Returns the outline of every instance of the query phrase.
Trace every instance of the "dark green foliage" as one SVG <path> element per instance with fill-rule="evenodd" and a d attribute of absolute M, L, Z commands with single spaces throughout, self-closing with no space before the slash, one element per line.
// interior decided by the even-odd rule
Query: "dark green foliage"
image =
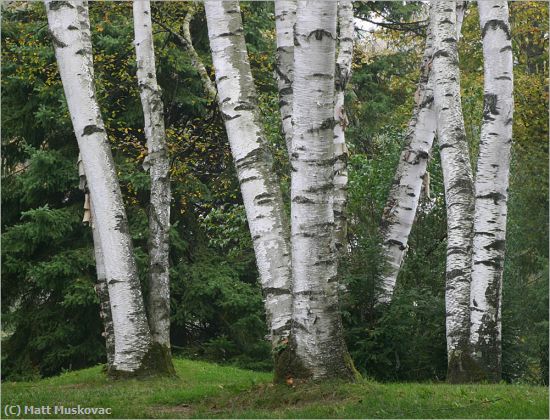
<path fill-rule="evenodd" d="M 370 312 L 371 318 L 348 328 L 348 340 L 351 354 L 359 371 L 378 380 L 414 381 L 432 379 L 443 380 L 447 371 L 444 317 L 444 299 L 440 296 L 434 296 L 429 289 L 416 288 L 410 291 L 402 291 L 396 295 L 391 305 L 386 308 L 380 308 L 380 312 Z"/>
<path fill-rule="evenodd" d="M 172 285 L 171 290 L 173 302 L 178 302 L 173 307 L 173 317 L 172 340 L 177 348 L 188 347 L 187 355 L 222 362 L 234 361 L 241 366 L 267 369 L 271 367 L 269 342 L 263 339 L 267 332 L 263 315 L 263 306 L 259 285 L 254 281 L 256 276 L 251 276 L 252 283 L 245 282 L 248 271 L 256 272 L 252 262 L 239 273 L 239 266 L 230 264 L 225 260 L 213 253 L 205 251 L 203 254 L 199 254 L 193 264 L 177 264 L 172 271 Z"/>
<path fill-rule="evenodd" d="M 102 361 L 104 351 L 100 334 L 101 324 L 98 315 L 98 303 L 92 284 L 94 266 L 90 248 L 86 245 L 89 235 L 80 223 L 80 217 L 73 206 L 55 210 L 46 206 L 23 212 L 21 222 L 10 227 L 2 238 L 2 292 L 3 321 L 8 337 L 3 344 L 3 375 L 13 379 L 23 379 L 38 375 L 52 375 L 62 369 L 78 368 Z"/>
<path fill-rule="evenodd" d="M 342 299 L 348 346 L 357 368 L 362 374 L 386 381 L 392 380 L 407 381 L 435 379 L 444 380 L 447 369 L 445 335 L 444 279 L 444 262 L 446 247 L 444 242 L 446 229 L 441 174 L 436 151 L 428 169 L 432 176 L 432 202 L 423 201 L 423 211 L 419 213 L 409 240 L 409 249 L 406 261 L 400 273 L 393 301 L 389 306 L 374 308 L 375 291 L 384 268 L 378 228 L 382 212 L 401 148 L 401 142 L 398 133 L 386 131 L 372 142 L 372 158 L 366 159 L 359 155 L 353 156 L 350 163 L 350 176 L 349 205 L 351 217 L 350 236 L 352 251 L 348 259 L 343 262 L 342 272 L 347 290 Z"/>

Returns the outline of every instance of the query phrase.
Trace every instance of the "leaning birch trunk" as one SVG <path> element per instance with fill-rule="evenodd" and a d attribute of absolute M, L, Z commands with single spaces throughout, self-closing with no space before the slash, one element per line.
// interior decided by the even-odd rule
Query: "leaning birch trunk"
<path fill-rule="evenodd" d="M 285 138 L 289 159 L 291 154 L 292 136 L 292 119 L 293 83 L 294 49 L 294 27 L 296 19 L 296 0 L 275 0 L 276 37 L 277 47 L 277 59 L 276 68 L 279 96 L 279 102 L 282 125 L 282 131 Z"/>
<path fill-rule="evenodd" d="M 338 378 L 353 379 L 355 371 L 344 341 L 338 302 L 337 261 L 334 242 L 333 185 L 334 148 L 333 144 L 335 51 L 336 39 L 336 2 L 299 0 L 295 33 L 294 66 L 293 133 L 291 163 L 293 169 L 291 180 L 291 223 L 293 290 L 294 302 L 293 306 L 291 339 L 276 367 L 276 381 Z"/>
<path fill-rule="evenodd" d="M 460 78 L 458 64 L 456 21 L 456 0 L 440 0 L 431 4 L 431 16 L 433 27 L 433 50 L 434 103 L 437 114 L 437 129 L 443 173 L 447 215 L 447 251 L 446 274 L 446 326 L 448 365 L 447 380 L 451 382 L 462 382 L 468 379 L 468 372 L 471 363 L 468 350 L 469 338 L 469 307 L 474 200 L 472 173 L 462 114 L 460 91 Z"/>
<path fill-rule="evenodd" d="M 99 299 L 100 313 L 104 330 L 102 335 L 105 339 L 106 348 L 107 372 L 111 369 L 114 359 L 114 334 L 111 310 L 105 271 L 103 255 L 97 226 L 94 219 L 94 213 L 87 186 L 87 182 L 83 163 L 79 154 L 78 160 L 79 182 L 79 188 L 85 193 L 84 212 L 83 223 L 88 223 L 92 230 L 94 253 L 96 268 L 96 279 L 94 284 L 94 288 Z"/>
<path fill-rule="evenodd" d="M 237 172 L 249 227 L 252 237 L 261 284 L 264 295 L 268 327 L 273 347 L 277 347 L 288 340 L 292 308 L 289 234 L 280 187 L 272 166 L 272 158 L 260 124 L 256 93 L 247 53 L 238 1 L 206 0 L 205 7 L 210 44 L 215 72 L 219 103 Z"/>
<path fill-rule="evenodd" d="M 93 239 L 97 278 L 94 287 L 99 300 L 100 308 L 100 316 L 102 320 L 104 329 L 103 335 L 105 339 L 107 364 L 107 371 L 111 370 L 114 362 L 115 342 L 114 328 L 113 323 L 109 295 L 108 287 L 104 265 L 104 259 L 101 247 L 98 230 L 93 219 L 93 208 L 92 210 L 92 219 L 91 224 Z"/>
<path fill-rule="evenodd" d="M 95 222 L 94 211 L 90 197 L 83 163 L 80 154 L 79 155 L 77 164 L 79 173 L 79 188 L 85 192 L 85 210 L 83 222 L 88 223 L 92 230 L 95 262 L 96 264 L 96 280 L 94 287 L 99 300 L 100 312 L 104 330 L 102 335 L 105 339 L 107 366 L 107 371 L 111 371 L 114 361 L 115 339 L 108 288 L 105 271 L 103 254 L 100 241 L 98 228 Z M 76 3 L 82 34 L 82 41 L 85 49 L 92 51 L 91 30 L 90 31 L 88 0 L 84 0 Z M 93 54 L 85 54 L 92 78 L 94 74 L 93 63 Z"/>
<path fill-rule="evenodd" d="M 70 114 L 89 185 L 91 199 L 93 203 L 104 262 L 106 280 L 108 285 L 115 336 L 115 351 L 111 374 L 117 376 L 131 376 L 151 373 L 151 352 L 153 348 L 144 308 L 125 211 L 112 157 L 96 97 L 90 58 L 91 52 L 86 46 L 85 36 L 82 31 L 77 5 L 83 7 L 83 2 L 46 0 L 45 4 L 51 36 Z"/>
<path fill-rule="evenodd" d="M 498 382 L 501 378 L 501 302 L 505 247 L 509 167 L 512 136 L 513 98 L 513 62 L 508 7 L 507 2 L 502 0 L 488 0 L 478 3 L 481 30 L 483 42 L 484 68 L 484 111 L 475 184 L 475 206 L 471 298 L 471 331 L 470 336 L 472 355 L 477 364 L 476 379 Z"/>
<path fill-rule="evenodd" d="M 209 100 L 214 101 L 217 96 L 217 90 L 197 52 L 194 47 L 191 36 L 190 25 L 196 13 L 196 6 L 191 5 L 188 12 L 183 20 L 182 27 L 183 36 L 179 38 L 188 54 L 192 64 L 200 76 L 203 88 Z"/>
<path fill-rule="evenodd" d="M 148 150 L 148 154 L 144 162 L 144 168 L 149 172 L 151 183 L 149 210 L 149 267 L 147 307 L 149 325 L 153 341 L 158 343 L 168 370 L 175 372 L 172 364 L 170 348 L 170 294 L 169 271 L 169 240 L 171 196 L 168 153 L 165 136 L 163 105 L 160 88 L 157 83 L 153 37 L 152 31 L 150 0 L 133 1 L 133 11 L 138 83 L 144 118 L 144 130 Z"/>
<path fill-rule="evenodd" d="M 431 19 L 427 31 L 426 45 L 420 70 L 420 77 L 415 96 L 415 105 L 405 140 L 405 145 L 401 153 L 399 162 L 382 216 L 380 233 L 382 237 L 384 254 L 387 266 L 381 281 L 381 285 L 377 300 L 378 304 L 387 304 L 391 302 L 399 271 L 408 248 L 408 241 L 418 207 L 423 183 L 429 175 L 426 170 L 435 135 L 437 123 L 437 118 L 433 104 L 433 77 L 431 72 L 433 48 L 433 25 Z M 457 36 L 460 37 L 462 20 L 465 10 L 465 2 L 457 2 Z"/>
<path fill-rule="evenodd" d="M 351 0 L 340 0 L 338 6 L 339 44 L 339 49 L 336 64 L 335 87 L 335 101 L 334 112 L 335 124 L 333 132 L 334 136 L 334 198 L 335 242 L 336 250 L 340 253 L 345 251 L 347 246 L 347 201 L 348 171 L 347 167 L 348 155 L 345 138 L 345 130 L 348 124 L 344 103 L 346 87 L 351 77 L 352 68 L 354 28 L 353 5 Z"/>

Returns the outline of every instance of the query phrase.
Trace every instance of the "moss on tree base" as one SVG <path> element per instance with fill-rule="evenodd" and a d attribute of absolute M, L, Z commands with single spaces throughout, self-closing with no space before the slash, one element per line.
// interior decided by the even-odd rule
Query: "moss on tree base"
<path fill-rule="evenodd" d="M 487 376 L 484 370 L 480 366 L 478 362 L 466 351 L 455 351 L 450 354 L 448 364 L 447 382 L 454 384 L 480 382 L 487 380 Z"/>
<path fill-rule="evenodd" d="M 134 371 L 126 371 L 118 370 L 113 366 L 108 367 L 108 374 L 111 379 L 119 379 L 142 378 L 158 376 L 176 376 L 176 372 L 172 360 L 170 348 L 157 343 L 152 343 L 148 352 L 144 355 L 140 368 Z"/>
<path fill-rule="evenodd" d="M 274 383 L 285 383 L 290 379 L 304 381 L 310 380 L 313 376 L 313 374 L 301 361 L 296 355 L 293 346 L 289 345 L 274 355 Z"/>
<path fill-rule="evenodd" d="M 331 379 L 339 379 L 351 382 L 355 382 L 361 378 L 360 373 L 355 369 L 352 358 L 344 347 L 344 353 L 341 361 L 336 360 L 334 369 L 330 369 L 330 373 L 322 378 L 315 378 L 312 370 L 305 366 L 301 359 L 296 355 L 295 348 L 291 343 L 274 355 L 274 383 L 289 383 L 290 380 L 293 383 L 301 383 L 311 381 L 317 381 Z"/>

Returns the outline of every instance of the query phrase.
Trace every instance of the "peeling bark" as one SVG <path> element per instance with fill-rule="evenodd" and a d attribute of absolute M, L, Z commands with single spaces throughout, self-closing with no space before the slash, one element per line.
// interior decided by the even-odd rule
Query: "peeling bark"
<path fill-rule="evenodd" d="M 283 351 L 280 362 L 276 367 L 276 381 L 283 381 L 289 377 L 304 380 L 311 379 L 316 380 L 332 378 L 353 379 L 355 372 L 344 342 L 338 302 L 336 260 L 334 240 L 333 187 L 333 168 L 334 88 L 337 2 L 315 2 L 299 0 L 295 30 L 293 116 L 294 122 L 291 161 L 293 170 L 291 181 L 291 220 L 293 290 L 294 302 L 293 307 L 291 340 Z"/>
<path fill-rule="evenodd" d="M 476 380 L 487 380 L 497 383 L 501 378 L 501 323 L 502 283 L 505 249 L 508 188 L 511 143 L 512 139 L 513 95 L 513 60 L 511 44 L 508 6 L 505 0 L 488 0 L 478 3 L 483 45 L 484 63 L 484 90 L 485 100 L 475 184 L 475 209 L 471 293 L 470 291 L 471 321 L 470 343 L 473 358 L 477 363 Z"/>
<path fill-rule="evenodd" d="M 280 110 L 282 125 L 282 131 L 285 138 L 289 159 L 290 159 L 292 144 L 292 117 L 294 58 L 294 27 L 296 20 L 296 0 L 275 0 L 276 37 L 277 45 L 277 58 L 276 69 L 278 85 Z"/>
<path fill-rule="evenodd" d="M 121 376 L 130 376 L 149 373 L 148 358 L 152 349 L 152 342 L 144 308 L 124 207 L 115 169 L 104 126 L 96 98 L 91 65 L 91 51 L 86 48 L 88 43 L 81 27 L 82 14 L 78 14 L 77 7 L 86 7 L 82 2 L 45 0 L 45 5 L 56 57 L 73 126 L 81 154 L 94 208 L 104 262 L 106 280 L 108 285 L 115 336 L 115 352 L 111 373 Z"/>
<path fill-rule="evenodd" d="M 348 155 L 345 138 L 345 131 L 349 122 L 345 110 L 345 89 L 351 77 L 352 68 L 354 28 L 353 5 L 351 0 L 340 0 L 338 5 L 339 49 L 336 63 L 335 86 L 335 101 L 334 112 L 335 124 L 333 132 L 334 138 L 334 201 L 335 237 L 335 245 L 338 252 L 345 252 L 347 245 L 347 197 L 348 171 L 347 167 Z"/>
<path fill-rule="evenodd" d="M 460 93 L 460 78 L 458 64 L 456 20 L 456 0 L 440 0 L 431 4 L 431 17 L 433 24 L 433 50 L 434 103 L 437 115 L 437 130 L 443 171 L 447 216 L 447 252 L 446 275 L 446 327 L 448 362 L 448 374 L 447 379 L 451 382 L 461 382 L 467 380 L 468 365 L 469 321 L 469 306 L 474 201 L 473 180 L 467 143 L 465 135 Z"/>
<path fill-rule="evenodd" d="M 144 131 L 147 142 L 148 154 L 143 163 L 144 168 L 149 172 L 151 183 L 149 210 L 149 269 L 147 305 L 148 319 L 153 341 L 165 349 L 170 366 L 166 370 L 174 371 L 170 355 L 170 293 L 169 270 L 169 240 L 171 193 L 169 171 L 170 167 L 165 135 L 164 117 L 161 90 L 157 83 L 150 3 L 149 0 L 133 1 L 133 12 L 138 84 L 144 117 Z"/>
<path fill-rule="evenodd" d="M 206 0 L 205 7 L 209 37 L 216 77 L 219 103 L 236 168 L 250 231 L 252 236 L 256 259 L 265 300 L 268 327 L 274 350 L 287 341 L 289 336 L 292 307 L 289 234 L 285 216 L 281 191 L 276 175 L 273 169 L 272 157 L 260 123 L 256 92 L 251 72 L 243 31 L 241 15 L 238 1 Z"/>
<path fill-rule="evenodd" d="M 383 246 L 387 267 L 382 279 L 377 302 L 387 304 L 391 302 L 396 283 L 397 277 L 408 248 L 408 241 L 418 207 L 423 184 L 429 185 L 429 175 L 426 170 L 429 161 L 437 126 L 437 118 L 434 107 L 432 66 L 433 44 L 433 22 L 430 18 L 418 85 L 415 95 L 415 105 L 405 140 L 405 145 L 401 153 L 400 158 L 382 217 L 380 230 L 383 240 Z M 457 36 L 460 37 L 462 21 L 466 6 L 466 2 L 457 2 Z"/>

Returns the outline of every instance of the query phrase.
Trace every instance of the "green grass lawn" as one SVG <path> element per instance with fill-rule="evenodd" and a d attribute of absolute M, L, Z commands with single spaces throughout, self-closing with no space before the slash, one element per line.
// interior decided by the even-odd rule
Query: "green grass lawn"
<path fill-rule="evenodd" d="M 113 381 L 106 378 L 100 366 L 34 382 L 2 383 L 2 418 L 13 418 L 17 409 L 8 406 L 21 406 L 22 418 L 107 417 L 103 415 L 53 415 L 54 406 L 75 407 L 95 407 L 112 408 L 111 418 L 179 418 L 183 417 L 208 418 L 456 418 L 548 418 L 548 388 L 522 385 L 453 385 L 421 383 L 379 383 L 366 380 L 353 384 L 338 383 L 308 384 L 293 388 L 283 385 L 274 386 L 270 383 L 272 375 L 202 362 L 176 359 L 175 364 L 179 377 L 174 379 L 162 378 L 143 380 Z M 50 406 L 52 415 L 39 415 L 23 414 L 24 406 Z"/>

